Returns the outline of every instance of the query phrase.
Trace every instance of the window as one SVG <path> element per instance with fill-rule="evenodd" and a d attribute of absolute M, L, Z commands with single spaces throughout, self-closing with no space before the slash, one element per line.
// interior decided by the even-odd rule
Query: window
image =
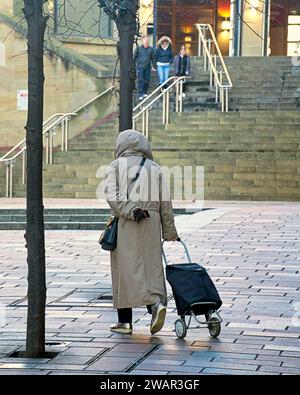
<path fill-rule="evenodd" d="M 93 2 L 88 2 L 80 0 L 75 0 L 65 3 L 65 0 L 54 0 L 49 2 L 53 4 L 53 9 L 55 21 L 55 32 L 62 35 L 75 37 L 112 38 L 113 34 L 113 24 L 109 17 L 100 8 L 97 1 Z"/>
<path fill-rule="evenodd" d="M 289 15 L 288 20 L 288 56 L 293 56 L 297 55 L 297 57 L 300 53 L 300 15 Z"/>

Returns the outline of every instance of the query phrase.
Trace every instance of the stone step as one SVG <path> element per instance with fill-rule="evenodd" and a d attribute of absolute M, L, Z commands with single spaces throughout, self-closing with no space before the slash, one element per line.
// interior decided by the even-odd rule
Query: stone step
<path fill-rule="evenodd" d="M 44 226 L 45 230 L 103 230 L 105 227 L 107 221 L 101 223 L 89 222 L 45 222 Z M 10 221 L 12 222 L 0 222 L 0 230 L 26 230 L 26 222 L 16 222 Z"/>
<path fill-rule="evenodd" d="M 84 208 L 70 209 L 63 208 L 61 209 L 45 209 L 45 217 L 44 215 L 45 229 L 49 230 L 103 230 L 110 215 L 110 210 L 108 209 L 93 208 L 89 209 Z M 0 230 L 26 230 L 26 209 L 0 209 Z M 174 208 L 175 215 L 188 215 L 192 212 L 183 208 L 179 209 Z"/>
<path fill-rule="evenodd" d="M 96 207 L 86 208 L 76 207 L 78 208 L 44 208 L 44 214 L 49 216 L 54 215 L 59 216 L 88 215 L 86 216 L 99 215 L 110 215 L 110 208 L 100 208 Z M 0 208 L 0 215 L 21 215 L 26 216 L 26 209 L 20 208 L 16 209 L 14 208 Z"/>
<path fill-rule="evenodd" d="M 102 214 L 98 212 L 97 214 L 89 214 L 91 215 L 83 214 L 45 214 L 44 219 L 45 223 L 61 223 L 61 222 L 65 223 L 72 222 L 81 223 L 106 222 L 108 214 Z M 19 214 L 9 213 L 4 214 L 0 214 L 0 223 L 17 222 L 26 222 L 26 217 L 25 213 Z"/>
<path fill-rule="evenodd" d="M 254 110 L 267 111 L 271 108 L 274 108 L 274 105 L 270 104 L 269 105 L 259 104 L 255 104 L 243 103 L 245 104 L 239 103 L 241 104 L 231 104 L 230 107 L 231 111 L 251 110 L 256 111 Z M 292 110 L 290 109 L 298 110 L 299 112 L 300 107 L 298 103 L 294 104 L 286 103 L 279 103 L 275 108 L 279 111 Z"/>

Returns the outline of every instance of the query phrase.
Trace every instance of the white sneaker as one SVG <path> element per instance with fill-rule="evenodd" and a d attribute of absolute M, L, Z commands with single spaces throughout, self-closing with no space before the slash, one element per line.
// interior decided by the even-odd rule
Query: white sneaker
<path fill-rule="evenodd" d="M 166 313 L 166 307 L 161 303 L 163 302 L 157 302 L 156 304 L 152 306 L 152 319 L 150 329 L 151 334 L 153 335 L 161 330 L 164 325 Z"/>
<path fill-rule="evenodd" d="M 144 96 L 139 96 L 139 99 L 141 102 L 144 98 Z"/>
<path fill-rule="evenodd" d="M 182 97 L 185 98 L 186 96 L 186 94 L 184 93 L 182 93 Z"/>
<path fill-rule="evenodd" d="M 144 94 L 144 98 L 147 98 L 148 96 L 148 94 Z"/>
<path fill-rule="evenodd" d="M 110 331 L 115 333 L 126 334 L 131 335 L 132 333 L 133 328 L 131 323 L 118 323 L 110 326 Z"/>

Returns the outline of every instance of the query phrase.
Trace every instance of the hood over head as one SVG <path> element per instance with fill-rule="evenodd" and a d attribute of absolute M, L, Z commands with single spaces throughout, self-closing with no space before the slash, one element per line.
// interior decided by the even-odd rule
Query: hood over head
<path fill-rule="evenodd" d="M 172 40 L 167 36 L 162 36 L 157 42 L 157 47 L 160 47 L 164 41 L 167 41 L 170 46 L 172 46 Z"/>
<path fill-rule="evenodd" d="M 115 143 L 115 157 L 116 159 L 120 157 L 129 156 L 143 156 L 151 160 L 153 159 L 151 146 L 148 140 L 142 133 L 135 130 L 130 129 L 125 131 L 121 132 L 116 136 Z"/>

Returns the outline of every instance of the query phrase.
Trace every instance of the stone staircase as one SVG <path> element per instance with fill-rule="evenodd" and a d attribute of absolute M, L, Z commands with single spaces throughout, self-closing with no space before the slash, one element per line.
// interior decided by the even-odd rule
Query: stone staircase
<path fill-rule="evenodd" d="M 155 159 L 163 166 L 204 166 L 205 174 L 205 199 L 269 200 L 300 201 L 300 155 L 299 151 L 300 131 L 300 113 L 293 111 L 241 111 L 232 113 L 210 112 L 193 112 L 173 115 L 171 124 L 163 128 L 160 124 L 160 112 L 153 113 L 150 128 L 151 142 Z M 96 198 L 96 189 L 100 181 L 96 176 L 98 167 L 108 165 L 113 158 L 112 148 L 114 136 L 113 127 L 103 127 L 71 141 L 69 152 L 65 154 L 58 151 L 54 156 L 54 165 L 46 168 L 44 174 L 45 185 L 44 189 L 45 197 L 76 198 Z M 16 195 L 21 196 L 25 193 L 16 186 Z"/>
<path fill-rule="evenodd" d="M 229 107 L 230 111 L 250 110 L 300 110 L 300 68 L 293 65 L 292 58 L 288 57 L 272 57 L 268 58 L 256 57 L 242 57 L 238 58 L 226 57 L 224 59 L 233 83 L 233 87 L 229 93 Z M 203 58 L 196 57 L 192 57 L 192 79 L 187 81 L 186 86 L 186 90 L 187 96 L 184 101 L 184 107 L 186 112 L 201 111 L 213 111 L 220 110 L 221 106 L 215 103 L 215 88 L 209 88 L 209 72 L 203 70 L 204 62 Z M 157 74 L 152 72 L 151 89 L 154 89 L 157 85 Z M 175 109 L 175 99 L 171 97 L 171 107 L 174 112 Z M 158 111 L 161 107 L 161 102 L 152 107 Z"/>
<path fill-rule="evenodd" d="M 293 65 L 292 57 L 240 57 L 238 58 L 226 57 L 224 59 L 233 82 L 233 88 L 230 92 L 230 111 L 249 110 L 296 110 L 300 109 L 300 68 Z M 194 56 L 192 59 L 192 80 L 188 81 L 186 85 L 187 97 L 185 101 L 185 111 L 212 111 L 220 109 L 220 104 L 215 104 L 215 90 L 209 87 L 209 72 L 203 70 L 203 58 Z M 106 67 L 113 75 L 115 70 L 118 77 L 118 67 L 116 68 L 117 57 L 104 55 L 89 55 L 89 58 Z M 157 73 L 152 73 L 150 91 L 154 89 L 157 85 Z M 171 104 L 175 109 L 175 101 L 171 98 Z M 153 107 L 158 110 L 162 105 L 159 104 Z"/>
<path fill-rule="evenodd" d="M 162 165 L 171 166 L 205 166 L 205 199 L 267 200 L 300 201 L 300 155 L 299 151 L 300 123 L 298 88 L 300 84 L 300 68 L 294 67 L 290 58 L 250 58 L 226 59 L 233 81 L 234 87 L 230 95 L 230 113 L 221 113 L 214 102 L 214 91 L 208 87 L 208 73 L 203 71 L 203 59 L 197 58 L 193 60 L 193 80 L 188 83 L 183 115 L 171 112 L 171 124 L 165 127 L 161 126 L 161 113 L 159 105 L 152 109 L 150 119 L 150 136 L 155 159 Z M 71 198 L 95 198 L 97 187 L 100 181 L 96 176 L 97 169 L 110 163 L 113 158 L 112 148 L 117 127 L 117 120 L 112 120 L 107 123 L 80 135 L 70 141 L 69 152 L 64 153 L 57 150 L 54 154 L 54 165 L 44 167 L 44 197 Z M 20 185 L 20 178 L 14 177 L 14 196 L 24 196 L 24 186 Z M 3 178 L 3 166 L 0 166 L 0 182 Z M 0 192 L 3 196 L 3 181 Z M 256 65 L 252 72 L 250 66 Z M 15 174 L 20 173 L 16 167 Z"/>
<path fill-rule="evenodd" d="M 237 58 L 225 57 L 226 64 L 233 83 L 233 87 L 229 94 L 229 107 L 231 111 L 248 110 L 300 110 L 300 68 L 293 65 L 292 58 L 288 57 L 272 57 L 268 58 L 260 57 L 243 57 Z M 198 81 L 199 75 L 204 79 L 206 74 L 208 82 L 208 72 L 203 72 L 203 59 L 195 56 L 192 60 L 192 67 L 193 81 L 187 83 L 187 89 L 188 97 L 185 102 L 185 111 L 201 111 L 206 109 L 203 105 L 203 101 L 207 100 L 207 103 L 214 103 L 214 90 L 207 89 L 208 83 L 203 87 L 205 93 L 201 92 L 202 82 Z M 210 107 L 214 110 L 214 106 Z"/>
<path fill-rule="evenodd" d="M 300 201 L 300 113 L 292 111 L 242 111 L 233 113 L 203 112 L 177 115 L 175 122 L 171 124 L 162 132 L 158 130 L 152 132 L 152 145 L 157 158 L 161 165 L 183 165 L 204 166 L 205 172 L 205 198 L 215 200 L 259 200 Z"/>
<path fill-rule="evenodd" d="M 44 164 L 44 196 L 55 198 L 96 198 L 96 189 L 101 180 L 96 178 L 96 172 L 100 166 L 107 166 L 113 159 L 113 152 L 112 148 L 117 128 L 117 119 L 111 120 L 104 124 L 78 136 L 70 140 L 69 145 L 69 152 L 61 152 L 58 147 L 54 153 L 53 165 L 48 165 Z M 13 188 L 15 197 L 23 197 L 25 194 L 25 186 L 21 185 L 21 181 L 19 177 L 15 177 Z M 15 174 L 21 174 L 17 170 Z"/>

